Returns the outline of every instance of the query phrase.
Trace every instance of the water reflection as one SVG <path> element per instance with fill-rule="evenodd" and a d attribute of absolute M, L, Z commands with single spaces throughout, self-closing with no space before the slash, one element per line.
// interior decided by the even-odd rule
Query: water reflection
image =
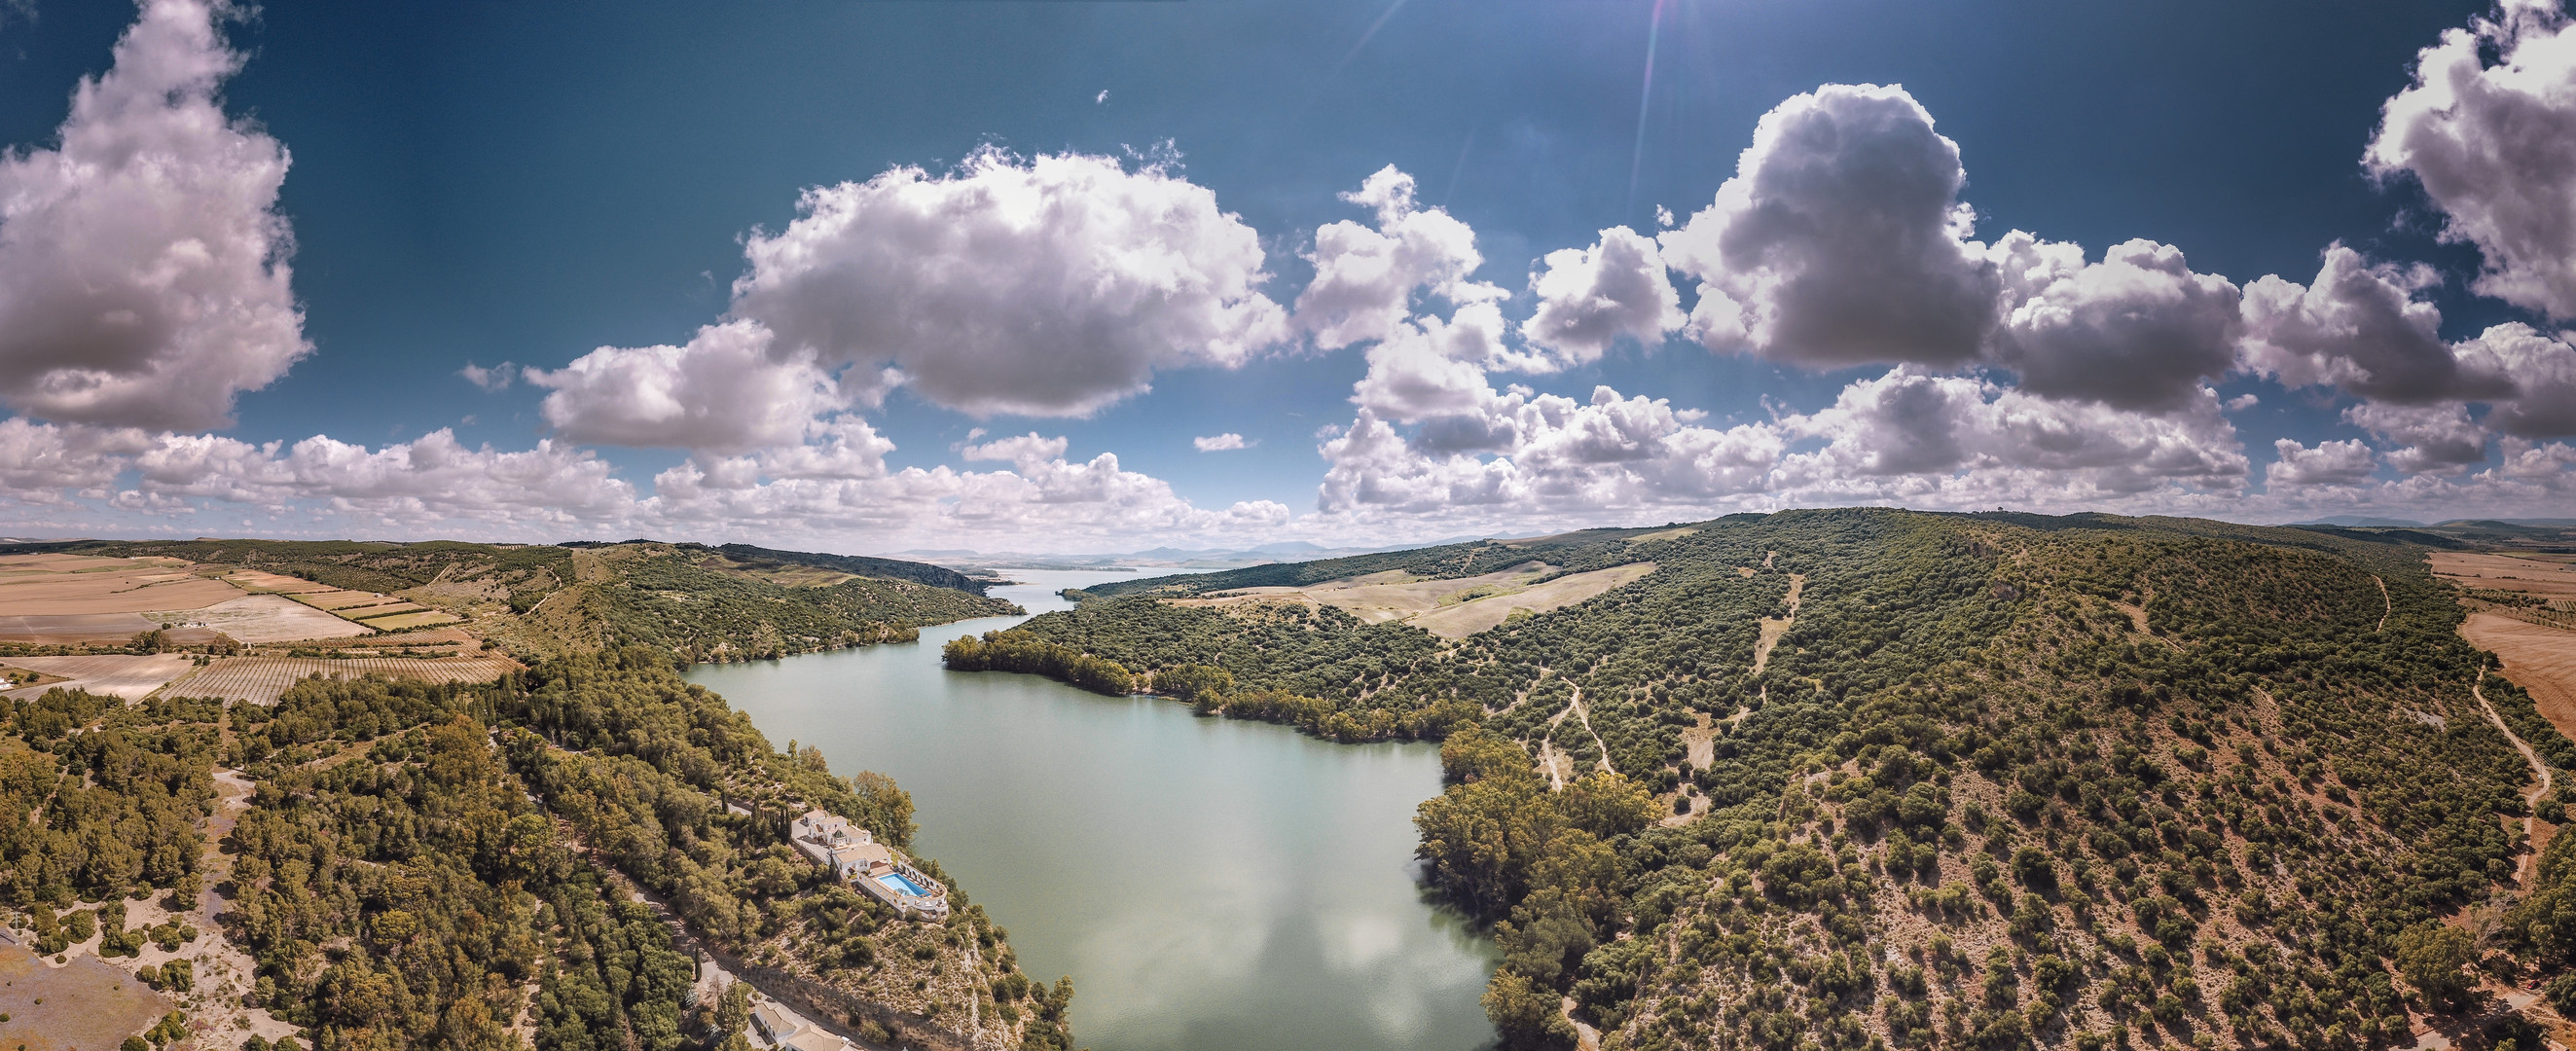
<path fill-rule="evenodd" d="M 1412 871 L 1412 808 L 1439 790 L 1436 750 L 1427 745 L 1331 745 L 1272 726 L 1198 718 L 1168 700 L 1105 698 L 1026 675 L 945 673 L 936 652 L 945 640 L 1012 624 L 1004 617 L 925 630 L 921 643 L 693 670 L 690 678 L 722 693 L 774 739 L 818 745 L 840 773 L 876 768 L 903 782 L 919 805 L 920 851 L 937 859 L 1010 933 L 1024 969 L 1037 976 L 1074 975 L 1076 1041 L 1097 1051 L 1324 1048 L 1463 1051 L 1493 1039 L 1476 1001 L 1493 962 L 1489 943 L 1423 900 Z M 1064 605 L 1051 592 L 1118 575 L 1021 572 L 1031 583 L 995 591 L 1037 612 Z"/>

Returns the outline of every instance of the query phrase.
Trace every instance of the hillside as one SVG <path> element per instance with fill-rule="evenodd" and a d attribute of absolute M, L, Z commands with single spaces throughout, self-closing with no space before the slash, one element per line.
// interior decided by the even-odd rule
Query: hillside
<path fill-rule="evenodd" d="M 294 1033 L 314 1049 L 426 1046 L 586 1051 L 730 1046 L 708 1031 L 723 1018 L 699 951 L 774 994 L 803 993 L 831 1026 L 883 1044 L 1063 1048 L 1070 984 L 1043 985 L 1018 971 L 1005 935 L 953 884 L 947 918 L 913 922 L 833 881 L 786 845 L 788 818 L 814 806 L 848 817 L 900 850 L 913 834 L 910 797 L 879 774 L 836 778 L 812 749 L 783 754 L 719 697 L 680 681 L 663 652 L 637 647 L 545 663 L 528 673 L 485 685 L 305 680 L 271 706 L 178 698 L 134 703 L 58 689 L 0 710 L 0 893 L 14 942 L 0 942 L 0 965 L 17 977 L 0 1000 L 0 1022 L 78 993 L 92 971 L 127 980 L 118 1008 L 148 1024 L 164 1011 L 203 1048 L 259 1047 Z M 69 970 L 39 965 L 28 951 L 70 961 Z"/>
<path fill-rule="evenodd" d="M 1422 855 L 1437 889 L 1488 923 L 1507 954 L 1485 1003 L 1512 1046 L 1765 1048 L 2214 1046 L 2328 1048 L 2413 1043 L 2412 1031 L 2483 1018 L 2477 987 L 2569 972 L 2576 948 L 2576 837 L 2562 837 L 2535 867 L 2525 850 L 2564 819 L 2565 791 L 2546 798 L 2514 738 L 2563 771 L 2576 751 L 2457 631 L 2464 612 L 2408 536 L 2341 528 L 2267 529 L 2188 520 L 1851 510 L 1746 516 L 1655 530 L 1604 530 L 1120 584 L 958 655 L 1152 684 L 1213 714 L 1279 720 L 1334 739 L 1441 738 L 1451 787 L 1421 809 Z M 1245 593 L 1379 579 L 1464 580 L 1536 560 L 1565 575 L 1648 562 L 1654 571 L 1596 596 L 1453 639 L 1298 596 Z M 2510 1013 L 2467 1042 L 2536 1037 Z M 2507 950 L 2468 971 L 2480 944 Z M 2576 1010 L 2576 980 L 2551 990 Z"/>
<path fill-rule="evenodd" d="M 1018 606 L 984 596 L 985 583 L 937 566 L 883 559 L 783 551 L 732 544 L 722 548 L 643 541 L 554 545 L 493 545 L 445 541 L 406 543 L 323 541 L 194 540 L 190 541 L 85 541 L 8 545 L 0 554 L 55 553 L 128 558 L 175 558 L 203 567 L 248 569 L 400 598 L 468 620 L 474 633 L 526 659 L 610 650 L 630 643 L 657 646 L 696 662 L 754 659 L 912 637 L 917 627 L 1014 612 Z"/>

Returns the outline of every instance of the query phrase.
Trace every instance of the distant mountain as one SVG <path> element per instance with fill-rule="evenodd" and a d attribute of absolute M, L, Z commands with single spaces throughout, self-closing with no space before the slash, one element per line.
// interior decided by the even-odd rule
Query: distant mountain
<path fill-rule="evenodd" d="M 2374 527 L 2423 528 L 2427 523 L 2403 519 L 2355 515 L 2338 515 L 2291 524 L 2298 525 L 2324 525 L 2350 527 Z"/>

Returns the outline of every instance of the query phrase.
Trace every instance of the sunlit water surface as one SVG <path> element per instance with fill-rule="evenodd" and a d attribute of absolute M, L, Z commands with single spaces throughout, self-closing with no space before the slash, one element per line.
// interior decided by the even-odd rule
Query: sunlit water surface
<path fill-rule="evenodd" d="M 1440 790 L 1436 748 L 1420 744 L 1334 745 L 1264 724 L 1200 718 L 1170 700 L 1102 697 L 1029 675 L 945 672 L 937 654 L 947 640 L 1010 625 L 1019 618 L 990 618 L 923 630 L 920 642 L 692 670 L 688 677 L 726 696 L 772 739 L 819 746 L 837 773 L 880 770 L 906 786 L 918 806 L 918 850 L 934 858 L 1009 932 L 1023 968 L 1035 977 L 1073 976 L 1075 1041 L 1096 1051 L 1311 1050 L 1464 1051 L 1493 1041 L 1477 1001 L 1494 961 L 1490 943 L 1423 899 L 1412 860 L 1414 807 Z M 1014 571 L 1025 583 L 993 590 L 1036 613 L 1067 606 L 1053 592 L 1125 574 Z"/>

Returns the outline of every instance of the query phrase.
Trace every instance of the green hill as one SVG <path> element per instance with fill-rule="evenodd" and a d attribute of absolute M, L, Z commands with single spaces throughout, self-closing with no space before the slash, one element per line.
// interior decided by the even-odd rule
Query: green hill
<path fill-rule="evenodd" d="M 2406 1043 L 2418 1020 L 2469 1009 L 2467 926 L 2487 931 L 2505 969 L 2576 966 L 2576 904 L 2576 839 L 2561 839 L 2519 912 L 2511 903 L 2533 775 L 2471 688 L 2553 764 L 2576 765 L 2576 752 L 2455 633 L 2462 614 L 2405 531 L 2257 528 L 2193 520 L 1849 510 L 1738 516 L 1678 529 L 1607 530 L 1123 583 L 1002 638 L 1056 666 L 1114 667 L 1217 714 L 1284 721 L 1333 739 L 1442 738 L 1451 787 L 1421 809 L 1421 854 L 1435 888 L 1489 924 L 1507 956 L 1485 1000 L 1511 1046 L 1572 1046 L 1579 1025 L 1613 1048 L 2131 1047 L 2144 1044 L 2323 1049 Z M 1165 599 L 1402 571 L 1416 578 L 1469 577 L 1541 557 L 1568 572 L 1650 560 L 1656 571 L 1601 595 L 1456 640 L 1294 599 L 1183 606 Z"/>

